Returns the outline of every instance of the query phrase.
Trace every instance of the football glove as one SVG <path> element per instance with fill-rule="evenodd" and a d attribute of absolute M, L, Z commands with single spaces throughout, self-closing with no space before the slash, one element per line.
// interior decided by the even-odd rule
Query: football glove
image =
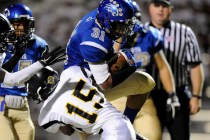
<path fill-rule="evenodd" d="M 168 95 L 168 98 L 166 104 L 166 114 L 167 112 L 166 117 L 167 121 L 169 121 L 173 120 L 178 113 L 180 109 L 180 105 L 179 100 L 175 93 L 172 93 Z"/>
<path fill-rule="evenodd" d="M 39 61 L 45 66 L 51 65 L 57 62 L 59 62 L 65 60 L 66 57 L 64 56 L 66 56 L 65 49 L 59 46 L 59 47 L 56 48 L 49 52 L 46 50 L 47 51 L 43 53 L 43 55 Z"/>
<path fill-rule="evenodd" d="M 22 57 L 22 56 L 25 52 L 26 47 L 27 49 L 27 44 L 28 44 L 27 40 L 23 39 L 21 39 L 17 40 L 17 42 L 15 44 L 15 55 L 21 57 Z"/>
<path fill-rule="evenodd" d="M 129 66 L 136 66 L 135 60 L 132 52 L 128 49 L 121 49 L 119 52 L 123 55 L 127 62 Z"/>

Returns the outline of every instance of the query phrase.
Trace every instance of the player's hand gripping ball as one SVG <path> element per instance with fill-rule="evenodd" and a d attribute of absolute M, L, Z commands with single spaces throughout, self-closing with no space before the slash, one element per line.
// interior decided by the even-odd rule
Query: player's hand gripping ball
<path fill-rule="evenodd" d="M 110 68 L 110 71 L 111 73 L 119 71 L 128 66 L 136 66 L 132 52 L 128 49 L 123 49 L 121 50 L 117 53 L 110 59 L 109 58 L 108 62 Z"/>
<path fill-rule="evenodd" d="M 122 53 L 119 52 L 117 55 L 117 57 L 115 61 L 115 63 L 113 63 L 110 67 L 110 71 L 113 73 L 121 70 L 125 67 L 129 65 L 128 64 L 125 58 L 122 54 Z"/>

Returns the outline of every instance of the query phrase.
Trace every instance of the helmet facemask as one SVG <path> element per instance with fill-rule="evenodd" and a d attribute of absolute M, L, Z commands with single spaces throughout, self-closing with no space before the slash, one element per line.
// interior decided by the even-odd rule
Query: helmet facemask
<path fill-rule="evenodd" d="M 14 29 L 11 25 L 8 19 L 2 14 L 0 14 L 0 26 L 1 24 L 0 29 L 0 52 L 4 52 L 8 50 L 8 40 L 12 39 L 14 36 Z"/>
<path fill-rule="evenodd" d="M 10 20 L 10 21 L 13 26 L 15 30 L 15 32 L 16 38 L 20 40 L 21 39 L 26 39 L 26 40 L 31 38 L 32 37 L 32 33 L 35 31 L 34 22 L 34 18 L 25 16 L 21 16 L 21 17 L 16 19 Z"/>
<path fill-rule="evenodd" d="M 136 18 L 134 17 L 131 19 L 126 20 L 126 22 L 118 22 L 120 21 L 115 22 L 111 22 L 110 25 L 110 33 L 112 37 L 112 40 L 113 38 L 116 42 L 120 43 L 124 43 L 128 37 L 133 35 L 134 34 L 133 30 L 135 26 L 136 22 Z M 119 42 L 116 40 L 120 38 L 122 38 L 122 42 Z"/>
<path fill-rule="evenodd" d="M 136 20 L 135 22 L 135 17 L 132 19 L 130 19 L 125 22 L 114 22 L 110 23 L 110 33 L 114 34 L 116 37 L 116 38 L 129 36 L 133 35 L 134 31 L 133 33 L 133 29 L 135 25 Z"/>
<path fill-rule="evenodd" d="M 8 46 L 8 44 L 9 40 L 13 40 L 15 35 L 15 34 L 14 30 L 11 30 L 7 31 L 3 33 L 0 34 L 0 52 L 7 52 L 5 51 L 10 52 L 10 50 Z"/>

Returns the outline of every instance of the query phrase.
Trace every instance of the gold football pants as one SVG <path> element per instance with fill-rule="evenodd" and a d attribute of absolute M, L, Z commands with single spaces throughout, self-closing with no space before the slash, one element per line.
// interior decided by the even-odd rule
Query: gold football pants
<path fill-rule="evenodd" d="M 116 86 L 110 89 L 105 91 L 104 94 L 106 98 L 108 101 L 112 101 L 120 98 L 123 97 L 130 95 L 146 94 L 151 91 L 154 87 L 155 86 L 155 82 L 154 80 L 148 73 L 140 71 L 137 71 L 132 74 L 126 79 L 123 82 Z"/>
<path fill-rule="evenodd" d="M 149 97 L 144 104 L 140 111 L 137 115 L 133 125 L 134 125 L 135 130 L 137 131 L 144 136 L 150 140 L 161 140 L 161 130 L 160 123 L 158 119 L 157 113 L 152 99 L 153 98 Z M 124 112 L 126 101 L 127 98 L 125 97 L 123 97 L 119 99 L 111 102 L 116 108 L 122 112 Z"/>
<path fill-rule="evenodd" d="M 0 114 L 0 139 L 5 140 L 34 140 L 35 128 L 31 119 L 30 114 L 28 103 L 27 99 L 25 97 L 24 106 L 20 109 L 15 109 L 9 108 L 5 106 L 5 107 L 4 111 L 1 111 Z M 4 98 L 5 97 L 0 97 L 0 103 Z"/>

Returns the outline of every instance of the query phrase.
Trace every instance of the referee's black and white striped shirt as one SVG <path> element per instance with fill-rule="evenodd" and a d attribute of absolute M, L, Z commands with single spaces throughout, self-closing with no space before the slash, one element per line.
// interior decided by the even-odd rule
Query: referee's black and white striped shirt
<path fill-rule="evenodd" d="M 163 35 L 164 41 L 164 48 L 163 50 L 167 59 L 169 64 L 171 67 L 173 73 L 176 86 L 177 87 L 182 87 L 180 86 L 191 84 L 189 80 L 189 73 L 190 75 L 189 66 L 191 64 L 197 64 L 201 63 L 201 58 L 199 46 L 195 35 L 191 29 L 191 28 L 183 24 L 178 23 L 173 21 L 171 21 L 166 24 L 165 24 L 164 28 L 160 29 L 161 34 Z M 159 75 L 155 65 L 153 65 L 151 69 L 151 74 L 155 80 L 156 81 L 157 89 L 163 89 Z M 148 22 L 147 21 L 146 26 L 152 26 L 152 24 Z"/>

